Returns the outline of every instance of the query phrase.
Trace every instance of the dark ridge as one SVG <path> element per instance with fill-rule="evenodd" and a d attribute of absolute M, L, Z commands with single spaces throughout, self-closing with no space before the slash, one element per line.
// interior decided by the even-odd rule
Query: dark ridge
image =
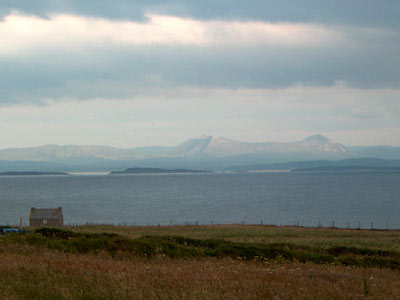
<path fill-rule="evenodd" d="M 6 172 L 0 172 L 0 176 L 18 176 L 33 175 L 37 176 L 46 175 L 70 175 L 70 174 L 63 172 L 44 172 L 26 171 L 10 171 Z"/>
<path fill-rule="evenodd" d="M 302 168 L 291 170 L 295 172 L 298 171 L 311 171 L 309 172 L 316 171 L 333 171 L 331 172 L 338 171 L 400 171 L 400 167 L 383 167 L 363 166 L 329 166 L 325 167 L 306 168 Z"/>
<path fill-rule="evenodd" d="M 112 171 L 111 174 L 154 174 L 175 173 L 207 173 L 211 171 L 199 170 L 179 169 L 172 169 L 152 168 L 129 168 L 122 171 Z"/>

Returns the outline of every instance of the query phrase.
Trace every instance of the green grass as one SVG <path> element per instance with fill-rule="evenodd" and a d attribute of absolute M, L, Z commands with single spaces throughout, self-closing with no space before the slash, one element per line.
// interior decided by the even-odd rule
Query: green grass
<path fill-rule="evenodd" d="M 3 239 L 3 243 L 11 243 L 55 250 L 68 253 L 89 253 L 93 254 L 106 253 L 114 257 L 145 257 L 166 256 L 172 258 L 186 259 L 191 258 L 205 258 L 210 257 L 223 258 L 227 257 L 248 260 L 281 260 L 296 261 L 304 263 L 309 262 L 320 264 L 329 264 L 359 267 L 372 267 L 400 269 L 400 252 L 396 250 L 386 250 L 360 246 L 334 245 L 324 244 L 324 247 L 319 247 L 317 243 L 306 244 L 289 242 L 258 243 L 252 242 L 235 242 L 224 239 L 198 239 L 181 236 L 163 235 L 147 235 L 134 239 L 114 233 L 89 233 L 49 228 L 42 228 L 28 234 L 8 234 Z M 305 233 L 298 232 L 297 237 Z"/>
<path fill-rule="evenodd" d="M 233 242 L 265 244 L 278 243 L 288 243 L 303 246 L 310 246 L 324 249 L 343 246 L 348 247 L 355 247 L 379 250 L 396 251 L 400 251 L 400 231 L 357 230 L 319 228 L 284 227 L 251 225 L 225 225 L 203 226 L 147 226 L 143 227 L 125 226 L 112 226 L 90 225 L 88 226 L 70 227 L 68 229 L 78 232 L 89 232 L 94 233 L 103 232 L 116 233 L 133 239 L 148 235 L 155 236 L 179 236 L 198 239 L 213 239 L 224 240 Z"/>

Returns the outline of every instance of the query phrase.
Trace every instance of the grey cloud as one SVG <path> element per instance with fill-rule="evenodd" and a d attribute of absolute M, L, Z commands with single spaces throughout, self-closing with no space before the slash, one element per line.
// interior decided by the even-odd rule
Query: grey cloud
<path fill-rule="evenodd" d="M 324 49 L 301 47 L 288 48 L 284 47 L 230 47 L 160 46 L 131 46 L 119 47 L 110 45 L 99 48 L 89 48 L 82 54 L 59 51 L 45 52 L 23 58 L 0 58 L 0 102 L 7 103 L 15 102 L 38 101 L 44 98 L 55 98 L 72 97 L 80 99 L 99 97 L 107 98 L 118 97 L 129 97 L 140 94 L 145 88 L 164 87 L 192 86 L 218 88 L 280 88 L 300 84 L 329 86 L 340 80 L 351 86 L 365 88 L 400 87 L 400 57 L 395 53 L 400 53 L 400 45 L 388 45 L 384 44 L 370 47 L 363 45 L 346 49 L 335 47 Z"/>
<path fill-rule="evenodd" d="M 145 20 L 145 12 L 152 12 L 204 19 L 224 19 L 261 20 L 275 22 L 306 22 L 332 24 L 352 24 L 370 27 L 380 26 L 398 28 L 400 24 L 400 2 L 396 0 L 349 0 L 304 0 L 300 1 L 296 0 L 283 1 L 279 0 L 254 0 L 250 2 L 246 0 L 238 0 L 234 2 L 227 0 L 216 1 L 212 0 L 187 0 L 183 1 L 171 0 L 152 0 L 140 1 L 120 0 L 116 1 L 100 0 L 88 0 L 84 1 L 78 0 L 47 0 L 23 1 L 3 0 L 0 5 L 0 14 L 4 15 L 9 13 L 12 9 L 21 11 L 25 13 L 38 15 L 45 17 L 52 13 L 70 13 L 115 19 Z"/>
<path fill-rule="evenodd" d="M 254 0 L 250 5 L 241 0 L 236 1 L 234 6 L 231 1 L 175 1 L 171 0 L 131 1 L 57 0 L 17 1 L 5 0 L 0 3 L 0 14 L 7 14 L 13 9 L 45 17 L 52 13 L 63 12 L 111 18 L 131 19 L 144 21 L 145 11 L 207 19 L 229 19 L 335 23 L 340 24 L 330 27 L 345 32 L 350 43 L 319 48 L 295 46 L 291 47 L 277 46 L 237 47 L 209 46 L 205 47 L 187 46 L 119 46 L 107 44 L 99 44 L 76 53 L 60 50 L 41 50 L 22 57 L 5 56 L 0 58 L 0 103 L 40 102 L 44 98 L 58 98 L 71 97 L 81 99 L 100 97 L 106 98 L 139 96 L 146 89 L 185 86 L 194 86 L 216 88 L 280 88 L 300 84 L 329 86 L 340 80 L 353 87 L 370 88 L 391 87 L 397 89 L 400 85 L 400 35 L 400 1 L 345 0 L 329 1 L 310 0 L 285 2 L 278 0 L 268 1 Z M 362 27 L 349 27 L 344 24 L 356 24 Z M 386 26 L 385 30 L 373 26 Z"/>

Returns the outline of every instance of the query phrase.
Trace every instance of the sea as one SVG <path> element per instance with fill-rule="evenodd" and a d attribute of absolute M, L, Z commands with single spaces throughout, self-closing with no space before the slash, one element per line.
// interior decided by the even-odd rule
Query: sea
<path fill-rule="evenodd" d="M 110 175 L 78 174 L 67 176 L 0 176 L 0 225 L 18 225 L 21 217 L 23 226 L 29 224 L 30 207 L 43 208 L 63 207 L 64 222 L 71 225 L 92 224 L 105 224 L 147 226 L 170 225 L 247 224 L 256 224 L 284 226 L 291 225 L 313 227 L 321 226 L 326 227 L 390 229 L 400 229 L 400 171 L 351 171 L 347 172 L 273 172 L 227 173 L 176 174 Z"/>

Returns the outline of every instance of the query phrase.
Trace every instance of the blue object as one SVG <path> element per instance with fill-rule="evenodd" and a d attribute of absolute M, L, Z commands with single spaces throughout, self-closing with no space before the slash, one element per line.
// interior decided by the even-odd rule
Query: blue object
<path fill-rule="evenodd" d="M 12 228 L 0 227 L 0 233 L 26 233 L 30 231 L 24 229 Z"/>

